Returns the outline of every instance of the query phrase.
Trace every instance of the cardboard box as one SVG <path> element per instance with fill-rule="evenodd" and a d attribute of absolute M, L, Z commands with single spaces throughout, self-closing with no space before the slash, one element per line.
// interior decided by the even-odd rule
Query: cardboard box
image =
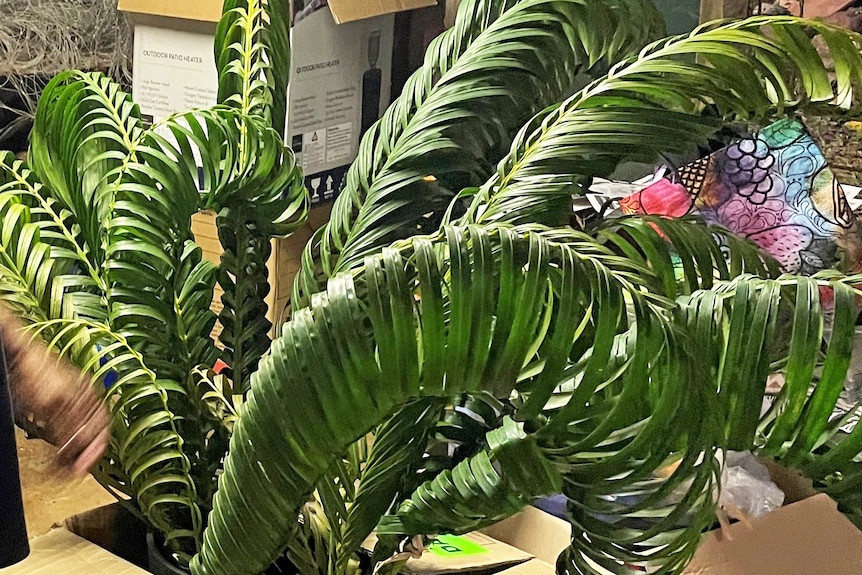
<path fill-rule="evenodd" d="M 572 529 L 570 523 L 534 507 L 527 507 L 516 515 L 483 530 L 483 533 L 514 546 L 528 553 L 537 560 L 554 565 L 560 553 L 570 546 Z"/>
<path fill-rule="evenodd" d="M 296 153 L 314 203 L 333 200 L 350 164 L 357 155 L 361 135 L 383 113 L 390 102 L 394 28 L 393 13 L 436 4 L 436 0 L 328 0 L 293 0 L 292 5 L 292 60 L 290 74 L 286 139 Z M 119 0 L 119 9 L 134 14 L 135 32 L 132 93 L 148 121 L 157 121 L 184 109 L 210 106 L 216 104 L 218 79 L 213 54 L 213 34 L 221 12 L 222 0 L 199 0 L 188 2 L 170 2 L 166 0 Z"/>
<path fill-rule="evenodd" d="M 751 526 L 736 523 L 725 529 L 710 532 L 685 571 L 685 575 L 762 575 L 767 574 L 808 575 L 859 575 L 862 571 L 862 533 L 844 516 L 837 509 L 837 504 L 826 495 L 820 494 L 786 506 L 751 522 Z"/>
<path fill-rule="evenodd" d="M 4 575 L 148 575 L 147 571 L 135 566 L 92 543 L 62 528 L 57 528 L 44 535 L 31 540 L 31 555 L 19 564 L 2 570 Z"/>
<path fill-rule="evenodd" d="M 172 0 L 119 0 L 119 10 L 132 13 L 211 22 L 218 22 L 222 9 L 222 1 L 196 0 L 187 0 L 183 3 Z M 329 9 L 336 23 L 342 24 L 385 14 L 394 13 L 436 4 L 436 0 L 328 0 Z M 307 0 L 306 5 L 327 6 L 327 0 Z"/>
<path fill-rule="evenodd" d="M 532 559 L 502 571 L 499 575 L 556 575 L 556 561 L 560 554 L 570 545 L 572 528 L 568 522 L 533 507 L 527 507 L 520 513 L 483 530 L 483 532 L 501 541 L 507 542 L 532 555 Z"/>
<path fill-rule="evenodd" d="M 749 523 L 737 522 L 726 528 L 709 532 L 683 575 L 761 575 L 765 574 L 810 575 L 857 575 L 862 573 L 862 533 L 837 508 L 837 503 L 826 495 L 817 493 L 810 480 L 791 470 L 770 461 L 763 461 L 769 470 L 772 479 L 785 493 L 785 506 Z"/>
<path fill-rule="evenodd" d="M 518 514 L 483 530 L 460 536 L 442 535 L 418 558 L 409 558 L 402 572 L 409 575 L 440 575 L 452 573 L 504 573 L 508 575 L 554 575 L 556 558 L 569 545 L 571 529 L 569 523 L 529 506 Z M 372 550 L 377 538 L 372 534 L 363 544 L 363 549 Z"/>

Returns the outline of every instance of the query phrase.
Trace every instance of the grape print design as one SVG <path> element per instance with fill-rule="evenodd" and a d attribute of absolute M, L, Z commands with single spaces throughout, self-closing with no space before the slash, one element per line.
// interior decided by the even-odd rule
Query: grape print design
<path fill-rule="evenodd" d="M 762 205 L 766 202 L 768 195 L 773 189 L 774 180 L 770 172 L 775 163 L 775 158 L 766 143 L 759 139 L 754 138 L 743 140 L 727 148 L 720 166 L 720 180 L 727 186 L 735 189 L 739 195 L 756 205 Z"/>
<path fill-rule="evenodd" d="M 809 275 L 844 262 L 845 271 L 862 272 L 862 263 L 855 261 L 843 261 L 839 248 L 846 254 L 862 254 L 862 243 L 856 231 L 855 219 L 843 191 L 817 145 L 800 122 L 786 118 L 768 126 L 752 137 L 741 139 L 725 149 L 682 168 L 676 175 L 677 186 L 690 194 L 694 201 L 688 213 L 697 213 L 710 223 L 723 226 L 735 234 L 749 239 L 775 257 L 784 272 Z M 678 217 L 683 202 L 669 200 L 668 191 L 655 184 L 655 193 L 648 188 L 639 194 L 637 212 Z M 648 203 L 642 199 L 653 194 L 656 198 Z"/>

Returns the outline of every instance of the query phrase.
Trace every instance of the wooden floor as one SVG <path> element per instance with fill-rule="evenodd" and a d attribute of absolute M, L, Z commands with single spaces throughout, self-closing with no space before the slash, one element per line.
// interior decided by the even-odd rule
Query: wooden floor
<path fill-rule="evenodd" d="M 116 502 L 115 498 L 106 491 L 90 476 L 85 479 L 70 479 L 59 476 L 50 466 L 55 449 L 43 441 L 26 439 L 23 432 L 17 431 L 19 463 L 28 534 L 31 539 L 46 533 L 55 525 L 62 525 L 65 518 L 90 509 Z"/>

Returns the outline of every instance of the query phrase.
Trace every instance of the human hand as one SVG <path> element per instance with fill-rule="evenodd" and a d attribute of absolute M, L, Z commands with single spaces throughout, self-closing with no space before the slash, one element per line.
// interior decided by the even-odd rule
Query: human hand
<path fill-rule="evenodd" d="M 56 457 L 59 466 L 77 476 L 83 476 L 96 464 L 106 449 L 109 440 L 107 411 L 93 380 L 65 361 L 41 343 L 20 332 L 16 322 L 0 313 L 3 341 L 7 359 L 7 369 L 15 410 L 34 418 L 36 426 L 43 432 L 45 440 L 59 448 Z"/>
<path fill-rule="evenodd" d="M 33 343 L 9 363 L 10 386 L 13 391 L 13 404 L 25 413 L 33 416 L 36 424 L 44 433 L 44 439 L 59 448 L 55 458 L 59 466 L 77 476 L 84 476 L 92 466 L 96 464 L 106 449 L 108 441 L 108 417 L 105 408 L 93 382 L 79 371 L 37 343 Z"/>

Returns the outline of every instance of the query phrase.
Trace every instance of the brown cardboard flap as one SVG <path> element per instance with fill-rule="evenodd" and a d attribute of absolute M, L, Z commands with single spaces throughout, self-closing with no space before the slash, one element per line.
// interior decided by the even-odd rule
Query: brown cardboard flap
<path fill-rule="evenodd" d="M 549 514 L 534 507 L 526 507 L 522 512 L 483 530 L 483 532 L 498 540 L 518 548 L 530 554 L 541 561 L 554 565 L 560 553 L 570 546 L 571 540 L 571 526 L 568 522 Z"/>
<path fill-rule="evenodd" d="M 497 575 L 556 575 L 556 569 L 554 565 L 538 559 L 532 559 L 528 561 L 506 569 L 498 573 Z"/>
<path fill-rule="evenodd" d="M 400 12 L 413 9 L 427 7 L 436 5 L 436 0 L 329 0 L 328 4 L 335 21 L 340 24 L 386 14 Z"/>
<path fill-rule="evenodd" d="M 4 575 L 148 575 L 147 572 L 115 556 L 94 544 L 64 529 L 56 529 L 31 541 L 31 554 L 27 559 L 15 566 L 2 570 Z"/>
<path fill-rule="evenodd" d="M 724 530 L 716 530 L 709 533 L 683 575 L 763 575 L 767 574 L 818 575 L 859 575 L 862 571 L 862 533 L 844 516 L 837 510 L 837 504 L 826 495 L 822 494 L 783 507 L 753 521 L 750 527 L 741 522 L 732 525 Z"/>
<path fill-rule="evenodd" d="M 221 19 L 223 3 L 221 0 L 119 0 L 117 8 L 121 11 L 157 16 L 207 22 L 217 22 Z"/>
<path fill-rule="evenodd" d="M 118 9 L 125 12 L 207 22 L 218 22 L 221 18 L 223 2 L 219 0 L 119 0 Z M 436 5 L 436 0 L 329 0 L 328 5 L 335 20 L 338 24 L 399 12 Z"/>

